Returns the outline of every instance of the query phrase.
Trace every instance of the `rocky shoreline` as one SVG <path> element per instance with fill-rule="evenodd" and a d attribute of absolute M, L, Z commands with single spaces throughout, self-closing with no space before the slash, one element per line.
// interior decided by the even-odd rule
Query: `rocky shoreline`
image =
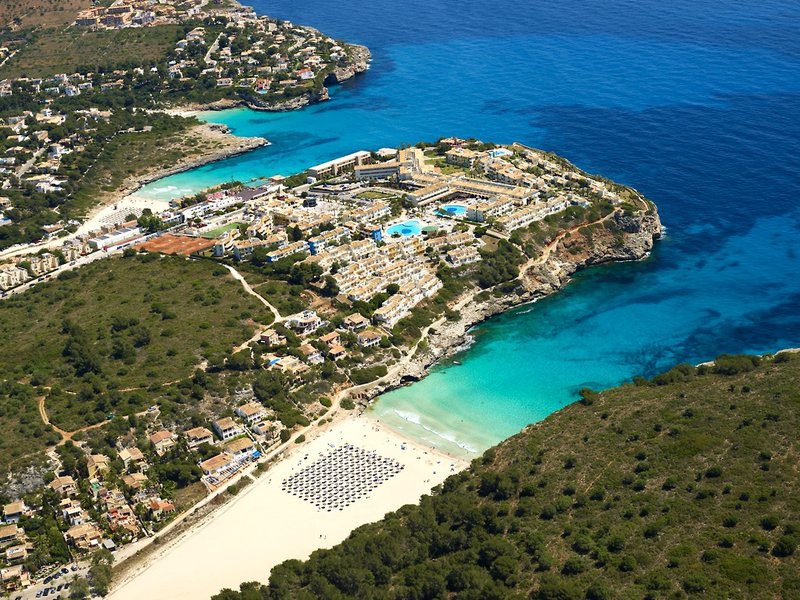
<path fill-rule="evenodd" d="M 460 309 L 461 318 L 455 322 L 443 320 L 428 331 L 426 349 L 415 353 L 399 371 L 389 375 L 370 389 L 362 392 L 361 401 L 368 404 L 382 394 L 420 380 L 429 374 L 432 367 L 462 351 L 470 341 L 469 330 L 492 317 L 510 310 L 539 300 L 558 291 L 569 283 L 573 274 L 584 269 L 606 263 L 642 260 L 648 257 L 656 240 L 662 236 L 662 225 L 655 206 L 650 210 L 629 216 L 617 210 L 611 217 L 622 230 L 622 244 L 616 236 L 609 235 L 596 238 L 590 250 L 581 254 L 569 252 L 571 248 L 580 242 L 579 235 L 557 241 L 545 260 L 540 262 L 530 261 L 521 270 L 520 277 L 521 285 L 510 295 L 497 298 L 492 297 L 483 302 L 474 300 L 477 293 L 471 292 Z"/>
<path fill-rule="evenodd" d="M 345 67 L 338 67 L 328 74 L 320 91 L 312 91 L 298 97 L 272 104 L 262 104 L 255 98 L 225 98 L 214 102 L 189 104 L 174 108 L 166 112 L 191 113 L 209 111 L 218 111 L 242 107 L 257 111 L 268 112 L 288 112 L 301 109 L 310 105 L 326 101 L 330 99 L 328 86 L 339 85 L 368 70 L 372 56 L 370 50 L 364 45 L 348 44 L 352 54 L 352 59 L 349 65 Z"/>

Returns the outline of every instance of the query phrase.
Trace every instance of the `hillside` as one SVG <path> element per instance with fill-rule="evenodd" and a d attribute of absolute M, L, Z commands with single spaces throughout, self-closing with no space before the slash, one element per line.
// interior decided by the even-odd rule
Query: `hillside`
<path fill-rule="evenodd" d="M 679 366 L 663 376 L 597 394 L 585 389 L 582 402 L 571 405 L 496 447 L 474 462 L 469 471 L 450 478 L 437 494 L 355 531 L 345 542 L 331 550 L 315 552 L 308 562 L 288 561 L 274 570 L 268 587 L 245 583 L 241 593 L 224 590 L 215 600 L 271 598 L 590 598 L 800 598 L 800 508 L 797 434 L 800 429 L 800 357 L 783 354 L 770 361 L 751 357 L 721 357 L 715 367 Z"/>
<path fill-rule="evenodd" d="M 211 263 L 154 255 L 142 257 L 109 258 L 63 274 L 56 281 L 45 283 L 0 304 L 0 394 L 0 472 L 5 472 L 14 460 L 59 441 L 59 436 L 43 423 L 37 408 L 37 396 L 44 396 L 50 422 L 68 431 L 106 420 L 109 414 L 125 415 L 146 409 L 161 395 L 163 386 L 190 376 L 203 359 L 225 353 L 252 336 L 257 323 L 269 323 L 273 316 L 223 269 Z"/>
<path fill-rule="evenodd" d="M 137 65 L 164 60 L 168 52 L 182 36 L 184 28 L 177 25 L 165 25 L 157 27 L 124 29 L 103 31 L 87 31 L 75 28 L 65 29 L 44 29 L 33 33 L 31 41 L 22 47 L 12 60 L 0 69 L 0 78 L 33 77 L 49 77 L 59 73 L 72 73 L 78 70 L 103 70 L 117 68 L 123 65 Z"/>
<path fill-rule="evenodd" d="M 62 27 L 71 24 L 79 11 L 92 5 L 91 0 L 4 0 L 0 5 L 0 27 L 10 26 L 21 27 L 45 26 Z"/>

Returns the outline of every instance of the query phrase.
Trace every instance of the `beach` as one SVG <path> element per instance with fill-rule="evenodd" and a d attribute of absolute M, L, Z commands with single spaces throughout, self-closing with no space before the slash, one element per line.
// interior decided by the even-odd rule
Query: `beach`
<path fill-rule="evenodd" d="M 336 421 L 311 440 L 295 448 L 231 500 L 195 526 L 151 555 L 121 581 L 108 597 L 114 600 L 136 600 L 146 597 L 195 600 L 209 597 L 225 587 L 236 589 L 244 581 L 267 581 L 272 567 L 288 559 L 306 559 L 314 550 L 330 547 L 342 541 L 358 526 L 379 520 L 387 513 L 418 500 L 450 475 L 467 467 L 468 463 L 406 439 L 367 415 Z M 398 462 L 404 467 L 401 471 L 349 506 L 328 512 L 282 489 L 282 482 L 345 443 Z"/>

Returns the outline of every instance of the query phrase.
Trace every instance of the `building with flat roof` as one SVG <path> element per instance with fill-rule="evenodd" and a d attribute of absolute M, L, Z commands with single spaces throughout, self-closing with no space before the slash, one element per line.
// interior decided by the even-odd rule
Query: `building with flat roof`
<path fill-rule="evenodd" d="M 354 169 L 357 165 L 361 165 L 370 161 L 371 155 L 368 151 L 358 151 L 315 166 L 308 170 L 309 176 L 319 179 L 335 176 Z"/>

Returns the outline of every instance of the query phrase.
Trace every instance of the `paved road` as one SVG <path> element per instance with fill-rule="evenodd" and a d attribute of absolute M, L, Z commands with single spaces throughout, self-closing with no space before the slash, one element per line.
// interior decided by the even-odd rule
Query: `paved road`
<path fill-rule="evenodd" d="M 5 292 L 0 292 L 0 298 L 6 298 L 25 291 L 38 283 L 55 279 L 60 273 L 81 267 L 97 260 L 109 257 L 112 253 L 100 250 L 86 255 L 68 263 L 60 266 L 56 269 L 50 272 L 35 278 L 29 280 L 23 284 Z"/>
<path fill-rule="evenodd" d="M 77 571 L 70 571 L 66 574 L 62 574 L 52 580 L 46 584 L 42 583 L 33 586 L 22 592 L 11 593 L 11 599 L 32 600 L 40 599 L 69 598 L 69 589 L 62 588 L 59 592 L 56 588 L 60 585 L 70 583 L 77 577 L 86 577 L 88 573 L 88 565 L 80 565 Z M 38 593 L 51 588 L 55 591 L 50 591 L 47 596 L 41 595 L 37 596 Z"/>

